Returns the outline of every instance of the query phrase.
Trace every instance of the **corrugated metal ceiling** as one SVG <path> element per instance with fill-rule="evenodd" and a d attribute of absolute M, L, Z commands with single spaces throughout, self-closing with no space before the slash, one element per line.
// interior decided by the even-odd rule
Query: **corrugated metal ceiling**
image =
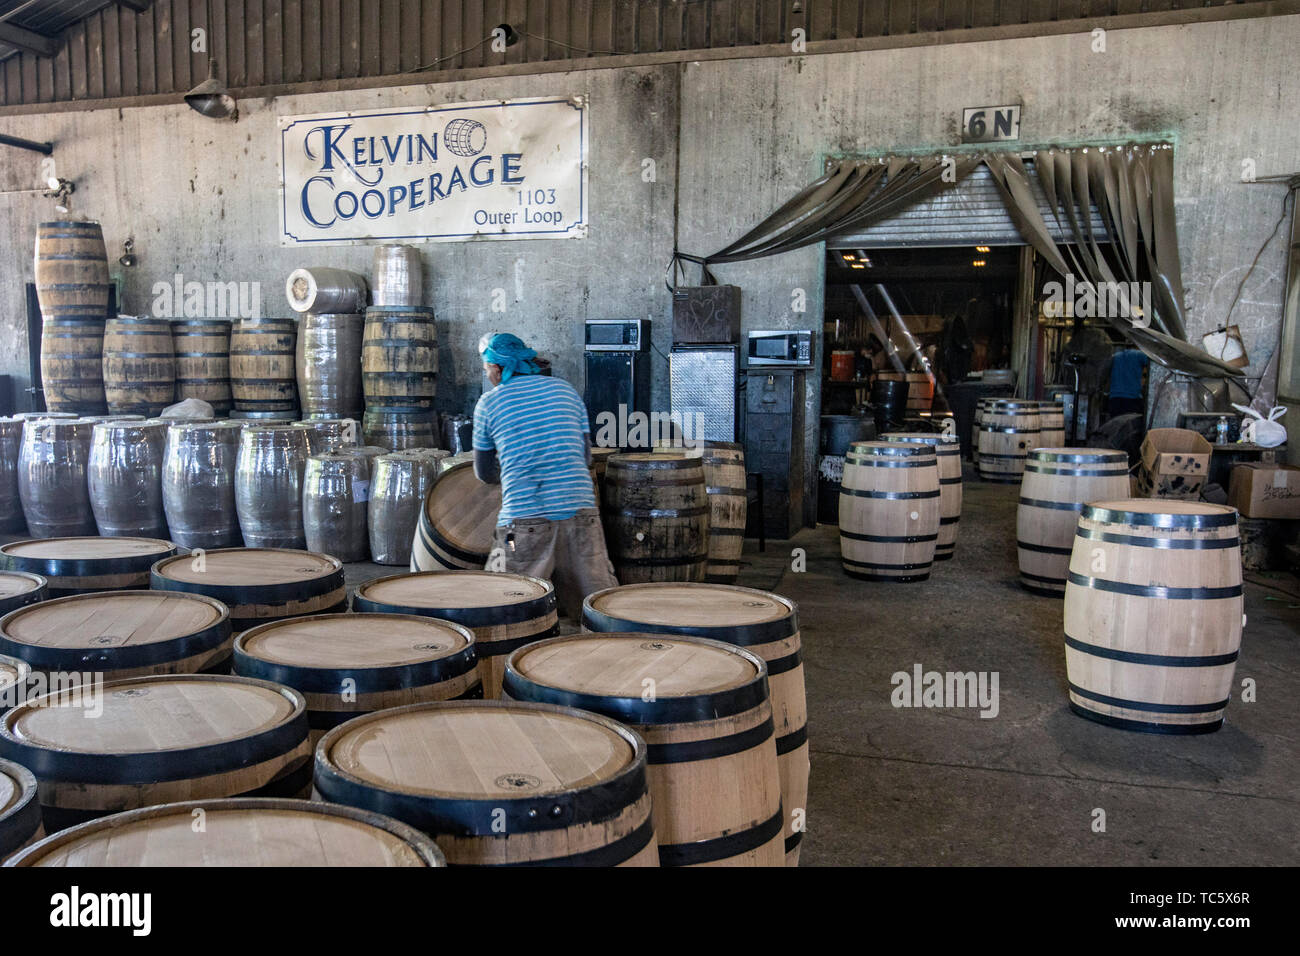
<path fill-rule="evenodd" d="M 9 26 L 34 33 L 46 38 L 55 39 L 68 27 L 105 7 L 112 5 L 112 0 L 0 0 L 0 27 Z M 20 52 L 20 48 L 10 43 L 0 42 L 0 61 Z"/>

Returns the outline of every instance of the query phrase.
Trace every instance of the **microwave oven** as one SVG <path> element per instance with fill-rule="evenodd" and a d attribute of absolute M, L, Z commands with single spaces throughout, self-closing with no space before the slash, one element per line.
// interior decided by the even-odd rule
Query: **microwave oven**
<path fill-rule="evenodd" d="M 748 342 L 746 355 L 747 367 L 812 367 L 812 330 L 774 331 L 752 331 L 748 333 Z"/>

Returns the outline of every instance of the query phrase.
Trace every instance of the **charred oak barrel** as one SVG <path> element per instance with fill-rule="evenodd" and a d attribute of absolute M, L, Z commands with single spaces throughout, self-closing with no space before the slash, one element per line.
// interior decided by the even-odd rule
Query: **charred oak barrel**
<path fill-rule="evenodd" d="M 178 423 L 170 426 L 167 435 L 162 478 L 162 496 L 164 511 L 172 540 L 182 547 L 204 549 L 238 547 L 243 543 L 235 501 L 235 479 L 241 427 L 236 421 L 196 424 Z"/>
<path fill-rule="evenodd" d="M 18 488 L 23 511 L 30 534 L 38 538 L 96 534 L 97 530 L 88 492 L 87 472 L 94 421 L 87 419 L 29 419 L 25 422 L 18 464 Z"/>
<path fill-rule="evenodd" d="M 619 581 L 624 584 L 652 581 L 703 581 L 708 557 L 710 508 L 702 461 L 647 453 L 613 455 L 607 460 L 602 507 L 607 547 Z"/>
<path fill-rule="evenodd" d="M 176 401 L 194 398 L 209 403 L 216 415 L 227 415 L 233 408 L 230 375 L 230 355 L 231 321 L 218 319 L 175 319 L 171 324 L 176 376 Z"/>
<path fill-rule="evenodd" d="M 432 409 L 436 386 L 438 348 L 433 309 L 416 306 L 371 306 L 366 312 L 362 354 L 363 384 L 366 408 L 387 408 L 411 411 Z"/>
<path fill-rule="evenodd" d="M 162 494 L 162 482 L 168 427 L 165 422 L 155 420 L 142 422 L 102 422 L 94 426 L 88 469 L 88 487 L 91 505 L 100 534 L 106 536 L 135 536 L 167 538 L 168 532 Z"/>
<path fill-rule="evenodd" d="M 232 328 L 230 355 L 231 386 L 235 410 L 240 412 L 295 417 L 298 405 L 295 364 L 297 330 L 295 320 L 277 318 L 239 319 Z"/>
<path fill-rule="evenodd" d="M 175 393 L 175 363 L 170 323 L 167 319 L 144 316 L 119 316 L 106 321 L 103 345 L 103 379 L 107 405 L 110 413 L 123 413 L 155 416 L 173 402 Z"/>
<path fill-rule="evenodd" d="M 421 509 L 435 478 L 436 461 L 429 456 L 404 452 L 395 452 L 372 459 L 367 518 L 371 560 L 378 564 L 409 566 L 412 544 Z"/>
<path fill-rule="evenodd" d="M 304 417 L 345 418 L 360 419 L 365 404 L 361 382 L 361 355 L 365 314 L 340 314 L 308 312 L 301 317 L 297 338 L 296 365 L 299 400 Z"/>
<path fill-rule="evenodd" d="M 248 426 L 242 430 L 235 479 L 235 499 L 241 533 L 246 544 L 251 547 L 282 548 L 304 548 L 305 544 L 302 508 L 304 472 L 308 455 L 307 435 L 300 427 L 280 426 Z"/>
<path fill-rule="evenodd" d="M 369 494 L 369 463 L 365 455 L 337 452 L 312 455 L 307 459 L 304 472 L 302 498 L 302 515 L 307 550 L 330 554 L 345 562 L 365 561 L 369 556 L 367 517 Z"/>

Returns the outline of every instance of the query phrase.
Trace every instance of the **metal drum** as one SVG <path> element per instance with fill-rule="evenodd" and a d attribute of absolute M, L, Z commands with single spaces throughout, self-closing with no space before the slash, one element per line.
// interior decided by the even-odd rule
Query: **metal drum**
<path fill-rule="evenodd" d="M 369 460 L 365 455 L 341 453 L 310 455 L 305 466 L 302 497 L 302 514 L 307 550 L 331 555 L 344 562 L 365 561 L 369 556 L 367 529 L 367 515 L 369 492 Z"/>
<path fill-rule="evenodd" d="M 196 424 L 178 423 L 171 426 L 167 433 L 162 482 L 163 506 L 172 541 L 183 547 L 203 550 L 241 546 L 242 538 L 235 502 L 235 477 L 241 427 L 236 421 Z"/>
<path fill-rule="evenodd" d="M 365 316 L 361 314 L 320 314 L 312 312 L 303 315 L 298 332 L 296 358 L 298 390 L 302 413 L 305 418 L 360 418 L 364 408 L 361 375 L 361 351 Z"/>
<path fill-rule="evenodd" d="M 168 539 L 168 533 L 162 495 L 162 477 L 168 427 L 164 421 L 145 422 L 105 422 L 94 425 L 88 465 L 88 488 L 92 510 L 101 535 L 114 537 L 129 536 Z"/>
<path fill-rule="evenodd" d="M 306 433 L 300 428 L 289 426 L 249 426 L 242 429 L 235 479 L 235 500 L 239 523 L 244 540 L 249 547 L 301 549 L 305 547 L 302 504 L 304 470 L 309 453 Z"/>
<path fill-rule="evenodd" d="M 413 306 L 421 304 L 423 293 L 423 270 L 418 250 L 411 245 L 388 244 L 375 247 L 373 262 L 374 292 L 374 306 Z"/>
<path fill-rule="evenodd" d="M 22 506 L 30 534 L 36 538 L 95 535 L 97 530 L 88 492 L 87 469 L 94 422 L 87 419 L 30 419 L 25 423 L 18 465 L 18 488 Z"/>
<path fill-rule="evenodd" d="M 24 419 L 19 417 L 0 418 L 0 532 L 21 532 L 26 528 L 18 488 L 18 463 L 22 442 Z"/>
<path fill-rule="evenodd" d="M 290 306 L 295 312 L 336 313 L 358 313 L 364 310 L 367 300 L 367 284 L 364 276 L 340 268 L 298 268 L 291 273 L 286 281 L 286 295 Z"/>
<path fill-rule="evenodd" d="M 376 564 L 409 566 L 413 540 L 421 509 L 436 475 L 436 458 L 417 452 L 397 452 L 376 457 L 371 463 L 370 496 L 367 519 L 371 557 Z"/>

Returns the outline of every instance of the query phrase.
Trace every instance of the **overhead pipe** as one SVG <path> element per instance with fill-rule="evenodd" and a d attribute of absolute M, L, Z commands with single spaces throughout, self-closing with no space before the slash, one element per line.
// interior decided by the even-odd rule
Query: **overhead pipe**
<path fill-rule="evenodd" d="M 52 142 L 40 142 L 0 133 L 0 145 L 4 145 L 40 153 L 44 155 L 52 155 L 54 147 Z"/>

